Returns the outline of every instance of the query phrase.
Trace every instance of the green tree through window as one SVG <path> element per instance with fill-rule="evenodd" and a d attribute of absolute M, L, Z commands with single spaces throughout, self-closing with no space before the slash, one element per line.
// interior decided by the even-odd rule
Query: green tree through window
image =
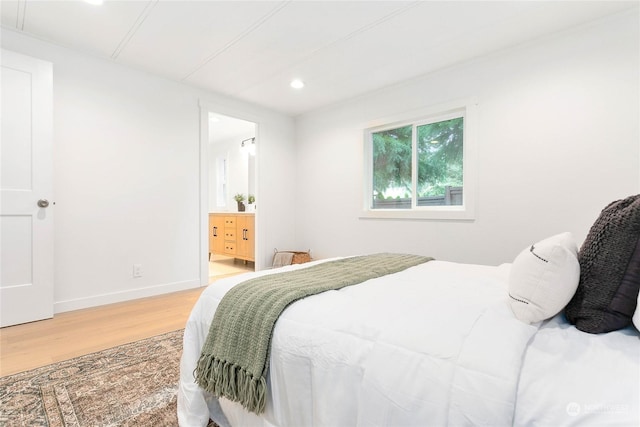
<path fill-rule="evenodd" d="M 383 199 L 387 197 L 392 197 L 391 192 L 405 192 L 404 197 L 411 197 L 412 183 L 412 131 L 413 127 L 411 125 L 403 127 L 379 132 L 373 134 L 373 168 L 374 172 L 373 181 L 374 198 L 379 199 Z"/>
<path fill-rule="evenodd" d="M 418 197 L 435 196 L 444 196 L 446 187 L 461 187 L 463 183 L 463 117 L 424 125 L 417 127 L 418 171 Z"/>
<path fill-rule="evenodd" d="M 462 205 L 464 120 L 463 116 L 447 120 L 419 125 L 410 125 L 372 133 L 373 175 L 373 195 L 372 208 L 410 209 L 412 205 L 412 198 L 417 194 L 416 206 L 449 205 Z M 414 133 L 416 134 L 417 160 L 417 181 L 415 190 L 412 181 L 412 162 L 414 155 L 412 141 Z"/>

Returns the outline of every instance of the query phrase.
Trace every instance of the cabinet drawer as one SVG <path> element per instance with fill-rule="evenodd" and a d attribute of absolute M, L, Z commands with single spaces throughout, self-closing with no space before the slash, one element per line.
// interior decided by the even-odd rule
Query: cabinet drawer
<path fill-rule="evenodd" d="M 236 218 L 234 217 L 225 217 L 225 227 L 234 228 L 236 227 Z"/>
<path fill-rule="evenodd" d="M 231 242 L 225 242 L 225 251 L 224 249 L 225 254 L 236 254 L 236 247 L 235 243 Z"/>
<path fill-rule="evenodd" d="M 235 241 L 236 239 L 236 230 L 234 229 L 225 228 L 224 234 L 225 240 L 230 240 Z"/>

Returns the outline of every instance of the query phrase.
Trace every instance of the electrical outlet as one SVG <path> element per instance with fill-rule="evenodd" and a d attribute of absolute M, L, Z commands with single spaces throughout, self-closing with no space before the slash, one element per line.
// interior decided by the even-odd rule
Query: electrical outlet
<path fill-rule="evenodd" d="M 133 267 L 133 277 L 136 278 L 142 277 L 142 265 L 140 264 L 134 264 Z"/>

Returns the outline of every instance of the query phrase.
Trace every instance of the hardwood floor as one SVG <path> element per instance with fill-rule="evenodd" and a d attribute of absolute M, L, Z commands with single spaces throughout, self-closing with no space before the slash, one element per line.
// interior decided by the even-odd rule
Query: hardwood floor
<path fill-rule="evenodd" d="M 51 319 L 8 327 L 0 329 L 0 376 L 5 376 L 127 343 L 183 328 L 194 304 L 205 287 L 196 289 L 93 308 L 57 314 Z"/>
<path fill-rule="evenodd" d="M 193 306 L 205 287 L 147 298 L 57 314 L 51 319 L 3 328 L 0 329 L 0 377 L 28 370 L 157 335 L 183 328 Z M 252 262 L 248 265 L 228 257 L 218 257 L 209 266 L 209 284 L 218 279 L 255 270 Z"/>

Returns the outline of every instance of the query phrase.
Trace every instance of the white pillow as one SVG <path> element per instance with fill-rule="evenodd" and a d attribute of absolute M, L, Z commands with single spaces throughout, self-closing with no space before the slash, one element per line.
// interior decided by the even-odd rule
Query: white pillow
<path fill-rule="evenodd" d="M 635 312 L 634 313 L 632 319 L 632 321 L 635 327 L 640 331 L 640 293 L 638 296 L 638 301 Z"/>
<path fill-rule="evenodd" d="M 551 237 L 541 241 L 522 251 L 515 259 L 512 265 L 509 277 L 509 304 L 515 316 L 522 321 L 529 324 L 537 322 L 553 317 L 567 305 L 575 293 L 579 282 L 580 268 L 577 256 L 578 248 L 571 233 L 565 232 Z"/>

